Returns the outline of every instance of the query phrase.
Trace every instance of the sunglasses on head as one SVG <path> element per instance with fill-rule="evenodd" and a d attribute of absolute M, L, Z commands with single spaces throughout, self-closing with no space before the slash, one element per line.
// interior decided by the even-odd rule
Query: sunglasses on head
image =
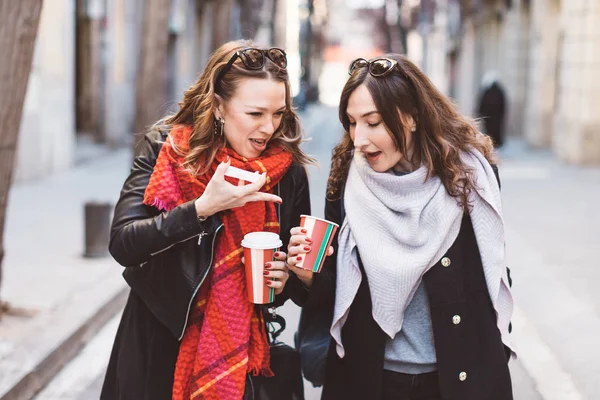
<path fill-rule="evenodd" d="M 362 68 L 367 67 L 370 74 L 375 77 L 383 77 L 390 73 L 398 64 L 398 61 L 383 57 L 379 57 L 381 58 L 376 58 L 369 61 L 363 58 L 358 58 L 351 62 L 348 70 L 348 74 L 351 75 L 356 70 Z"/>
<path fill-rule="evenodd" d="M 265 57 L 272 61 L 277 66 L 284 69 L 287 67 L 287 57 L 284 50 L 277 48 L 264 49 L 252 48 L 248 48 L 236 51 L 223 69 L 219 73 L 215 81 L 215 86 L 217 86 L 225 74 L 231 67 L 235 61 L 239 58 L 244 66 L 248 69 L 255 70 L 261 69 L 265 64 Z"/>

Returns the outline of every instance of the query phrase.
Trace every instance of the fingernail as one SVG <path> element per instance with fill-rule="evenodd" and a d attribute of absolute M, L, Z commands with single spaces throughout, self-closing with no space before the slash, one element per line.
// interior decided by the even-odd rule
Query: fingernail
<path fill-rule="evenodd" d="M 306 234 L 307 232 L 307 230 L 305 229 L 301 229 L 301 233 L 302 233 Z"/>
<path fill-rule="evenodd" d="M 272 282 L 273 281 L 269 280 L 267 281 L 266 282 L 267 287 L 268 286 L 272 286 Z"/>
<path fill-rule="evenodd" d="M 301 261 L 302 259 L 301 255 L 300 257 L 299 255 L 297 258 L 297 261 Z"/>
<path fill-rule="evenodd" d="M 275 257 L 279 257 L 280 255 L 280 253 L 279 252 L 275 252 L 274 255 Z"/>
<path fill-rule="evenodd" d="M 304 239 L 309 243 L 312 243 L 312 239 L 307 237 L 307 238 Z"/>
<path fill-rule="evenodd" d="M 264 276 L 269 276 L 270 275 L 270 271 L 265 270 L 264 273 L 263 271 Z"/>
<path fill-rule="evenodd" d="M 227 164 L 230 160 L 230 157 L 228 155 L 225 161 Z"/>
<path fill-rule="evenodd" d="M 310 251 L 311 247 L 310 249 L 310 246 L 305 246 L 304 249 L 306 251 Z"/>
<path fill-rule="evenodd" d="M 271 268 L 271 263 L 265 263 L 265 268 Z"/>

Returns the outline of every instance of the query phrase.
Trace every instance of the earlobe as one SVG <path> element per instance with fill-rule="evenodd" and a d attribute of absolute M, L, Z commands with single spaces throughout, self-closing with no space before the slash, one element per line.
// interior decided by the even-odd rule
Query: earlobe
<path fill-rule="evenodd" d="M 223 104 L 222 100 L 220 96 L 215 94 L 215 102 L 213 110 L 213 114 L 216 121 L 217 120 L 223 117 L 223 108 L 222 104 Z"/>
<path fill-rule="evenodd" d="M 412 115 L 405 115 L 405 121 L 402 121 L 408 126 L 410 126 L 410 130 L 411 132 L 415 132 L 417 129 L 417 122 L 415 118 L 414 119 Z"/>

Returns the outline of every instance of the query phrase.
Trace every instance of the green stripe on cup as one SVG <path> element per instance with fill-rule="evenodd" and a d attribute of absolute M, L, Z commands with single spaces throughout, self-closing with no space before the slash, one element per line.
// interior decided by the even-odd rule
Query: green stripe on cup
<path fill-rule="evenodd" d="M 329 223 L 327 228 L 320 247 L 318 255 L 316 258 L 313 268 L 313 272 L 317 272 L 320 266 L 326 252 L 330 237 L 334 226 L 330 224 Z"/>
<path fill-rule="evenodd" d="M 269 303 L 272 303 L 274 300 L 274 288 L 269 288 Z M 273 252 L 272 261 L 276 261 L 275 254 L 278 250 L 279 249 L 273 249 Z"/>

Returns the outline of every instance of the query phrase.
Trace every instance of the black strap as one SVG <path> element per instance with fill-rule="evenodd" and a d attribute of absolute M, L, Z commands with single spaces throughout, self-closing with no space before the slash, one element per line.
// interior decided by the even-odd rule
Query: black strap
<path fill-rule="evenodd" d="M 273 343 L 277 342 L 277 339 L 286 328 L 286 322 L 282 315 L 277 314 L 275 307 L 271 307 L 267 305 L 268 306 L 261 306 L 263 313 L 264 318 L 267 331 L 269 335 L 270 342 Z"/>

